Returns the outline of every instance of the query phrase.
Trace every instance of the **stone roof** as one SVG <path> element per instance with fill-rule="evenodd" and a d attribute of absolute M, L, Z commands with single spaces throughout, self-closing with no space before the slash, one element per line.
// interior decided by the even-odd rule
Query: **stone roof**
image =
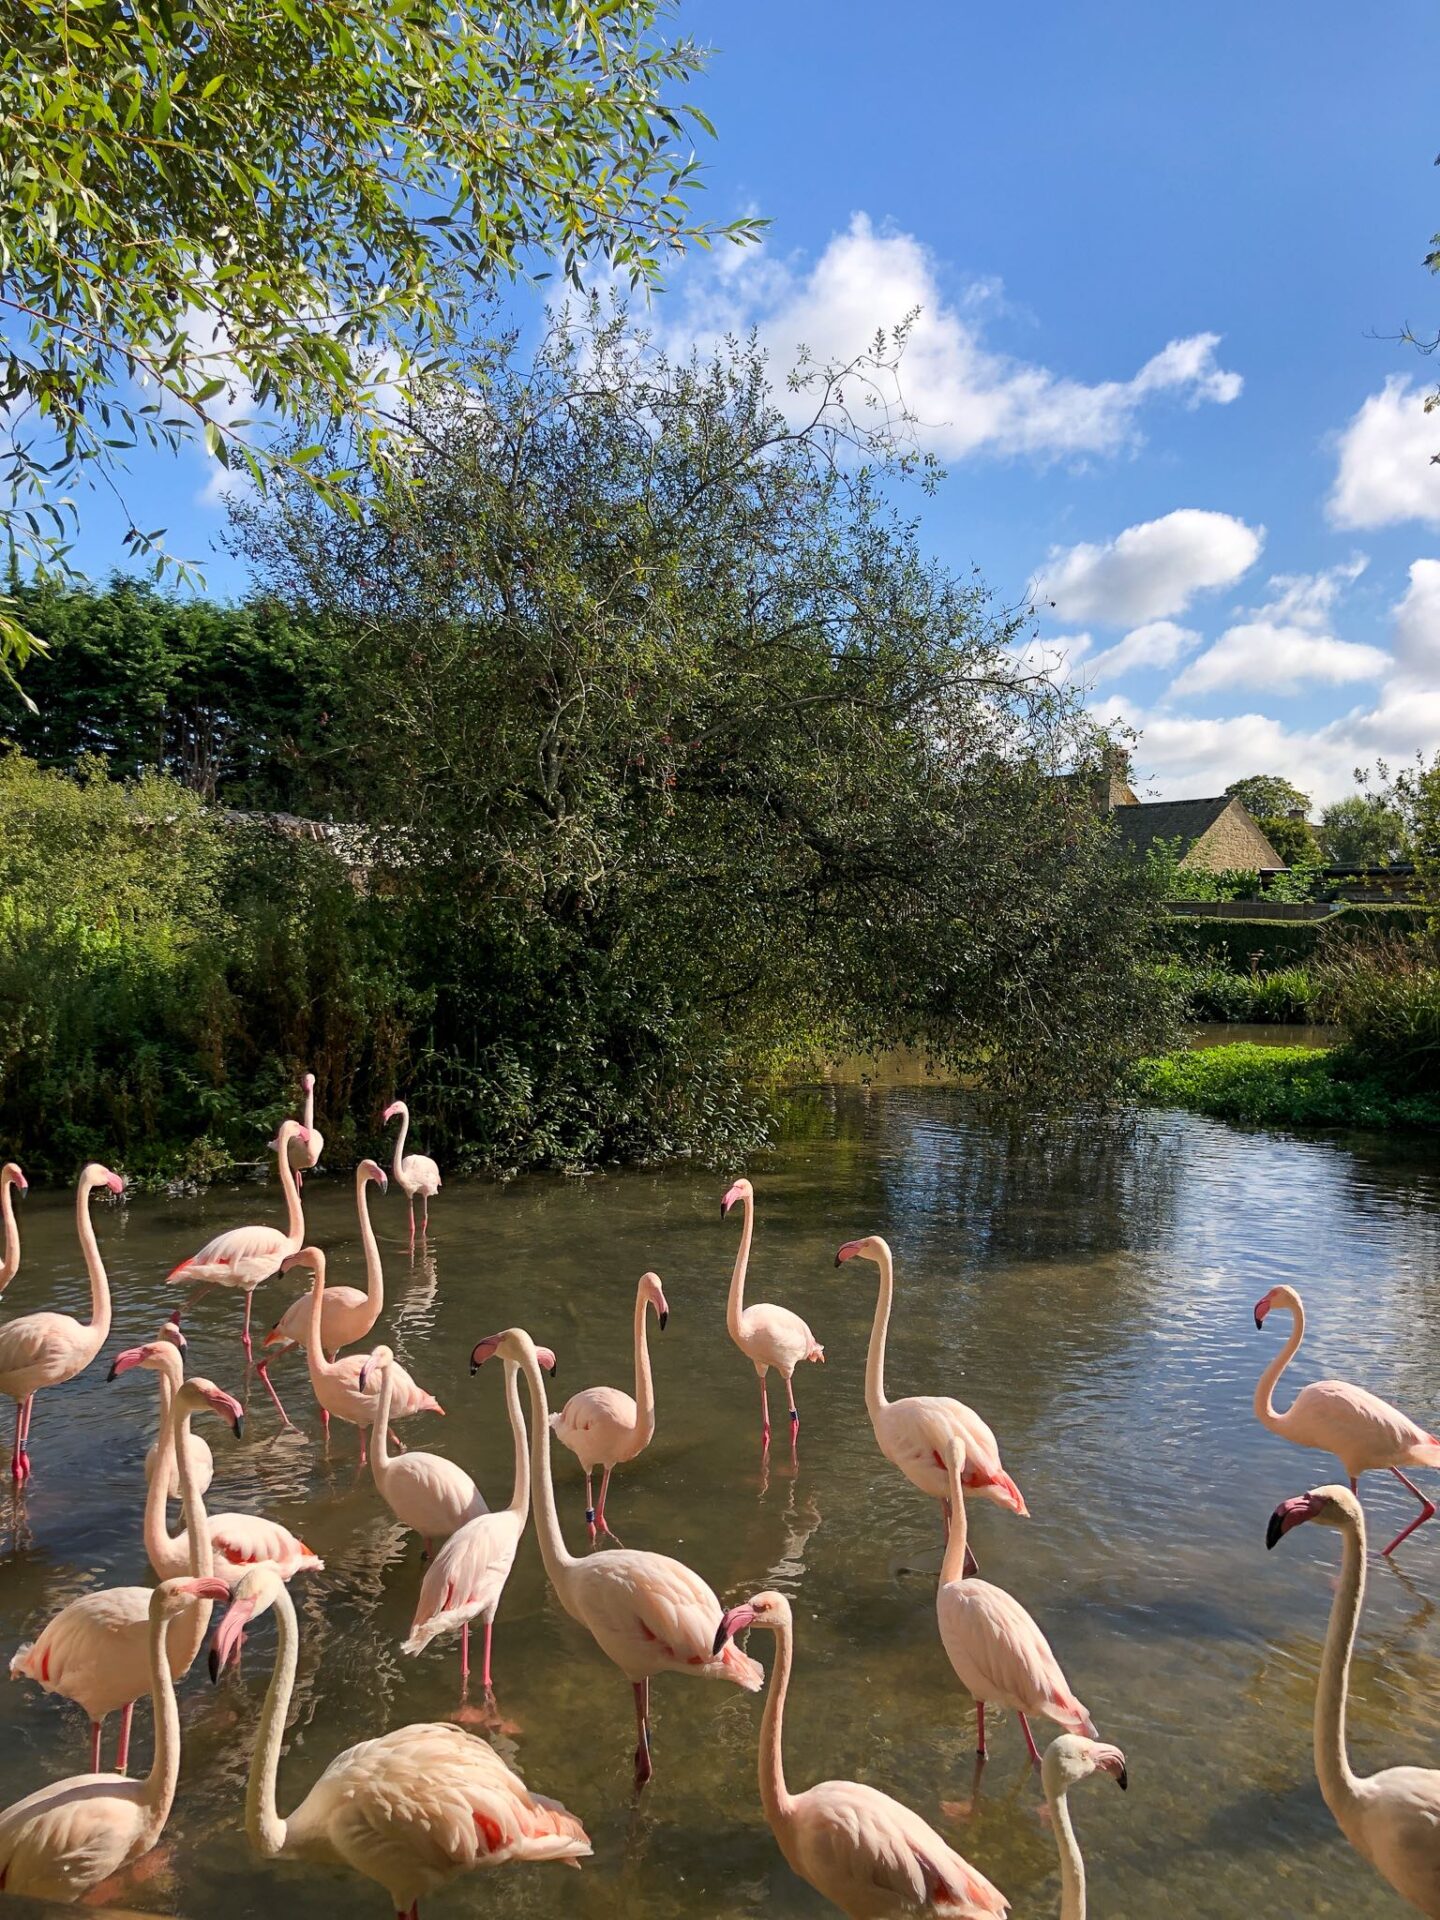
<path fill-rule="evenodd" d="M 1269 842 L 1262 829 L 1235 796 L 1223 795 L 1203 798 L 1119 805 L 1108 815 L 1122 839 L 1132 850 L 1143 854 L 1160 842 L 1177 843 L 1181 864 L 1217 867 L 1241 867 L 1266 871 L 1283 871 L 1286 864 Z"/>

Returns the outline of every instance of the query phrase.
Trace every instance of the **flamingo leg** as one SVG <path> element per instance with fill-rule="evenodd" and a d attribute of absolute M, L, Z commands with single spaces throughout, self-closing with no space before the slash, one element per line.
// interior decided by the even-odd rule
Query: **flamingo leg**
<path fill-rule="evenodd" d="M 632 1683 L 635 1702 L 637 1729 L 637 1746 L 634 1758 L 634 1783 L 637 1790 L 643 1788 L 651 1778 L 653 1774 L 649 1720 L 649 1680 Z"/>
<path fill-rule="evenodd" d="M 977 1759 L 983 1762 L 987 1757 L 987 1748 L 985 1734 L 985 1702 L 976 1700 L 977 1742 Z"/>
<path fill-rule="evenodd" d="M 103 1722 L 99 1721 L 91 1721 L 91 1773 L 97 1773 L 101 1772 L 101 1749 Z"/>
<path fill-rule="evenodd" d="M 469 1654 L 469 1640 L 470 1630 L 469 1621 L 462 1624 L 461 1656 L 462 1699 L 468 1692 L 468 1686 L 470 1669 Z"/>
<path fill-rule="evenodd" d="M 17 1486 L 23 1484 L 23 1473 L 21 1464 L 23 1455 L 23 1445 L 24 1400 L 17 1400 L 16 1405 L 15 1437 L 12 1451 L 11 1476 Z"/>
<path fill-rule="evenodd" d="M 586 1482 L 586 1510 L 585 1517 L 592 1545 L 595 1541 L 597 1531 L 596 1522 L 596 1513 L 593 1493 L 592 1470 L 587 1467 L 585 1476 Z"/>
<path fill-rule="evenodd" d="M 422 1221 L 421 1234 L 422 1242 L 428 1235 L 428 1201 L 429 1197 L 428 1193 L 422 1198 Z"/>
<path fill-rule="evenodd" d="M 247 1358 L 247 1363 L 253 1361 L 253 1350 L 250 1327 L 253 1302 L 253 1291 L 246 1289 L 245 1304 L 242 1334 L 242 1342 Z"/>
<path fill-rule="evenodd" d="M 366 1430 L 363 1426 L 358 1429 L 360 1440 L 360 1449 L 359 1464 L 362 1469 L 367 1465 L 367 1451 Z"/>
<path fill-rule="evenodd" d="M 269 1376 L 268 1362 L 262 1359 L 255 1370 L 280 1415 L 283 1430 L 292 1430 L 294 1426 L 287 1413 Z"/>
<path fill-rule="evenodd" d="M 1039 1769 L 1041 1765 L 1041 1757 L 1033 1737 L 1027 1716 L 1021 1711 L 1018 1716 L 1032 1765 Z"/>
<path fill-rule="evenodd" d="M 1436 1505 L 1403 1473 L 1397 1468 L 1392 1467 L 1391 1471 L 1421 1503 L 1421 1513 L 1395 1537 L 1383 1551 L 1383 1557 L 1392 1554 L 1398 1546 L 1422 1525 L 1436 1514 Z"/>
<path fill-rule="evenodd" d="M 422 1536 L 422 1545 L 421 1560 L 422 1564 L 427 1563 L 431 1556 L 432 1547 L 431 1538 L 428 1536 Z"/>
<path fill-rule="evenodd" d="M 491 1665 L 493 1622 L 486 1621 L 484 1631 L 482 1682 L 487 1697 L 493 1693 Z"/>
<path fill-rule="evenodd" d="M 768 1453 L 771 1436 L 771 1428 L 768 1404 L 768 1388 L 766 1376 L 762 1373 L 761 1378 L 762 1408 L 762 1450 Z"/>
<path fill-rule="evenodd" d="M 793 1392 L 793 1376 L 787 1374 L 785 1381 L 787 1392 L 789 1416 L 791 1428 L 792 1452 L 795 1448 L 798 1438 L 800 1419 Z"/>
<path fill-rule="evenodd" d="M 603 1471 L 597 1518 L 597 1525 L 600 1532 L 615 1540 L 618 1546 L 618 1538 L 609 1527 L 606 1517 L 606 1502 L 612 1469 L 608 1464 Z"/>
<path fill-rule="evenodd" d="M 1350 1491 L 1354 1494 L 1358 1496 L 1358 1478 L 1352 1475 L 1349 1480 Z"/>
<path fill-rule="evenodd" d="M 32 1471 L 28 1443 L 33 1414 L 34 1392 L 26 1396 L 17 1414 L 17 1423 L 19 1427 L 19 1480 L 22 1485 L 29 1481 Z"/>
<path fill-rule="evenodd" d="M 132 1722 L 135 1702 L 131 1701 L 126 1704 L 122 1711 L 116 1763 L 116 1771 L 123 1776 L 127 1771 L 128 1757 Z"/>
<path fill-rule="evenodd" d="M 413 1200 L 413 1194 L 409 1199 L 409 1246 L 412 1253 L 414 1249 L 416 1234 L 416 1227 Z"/>

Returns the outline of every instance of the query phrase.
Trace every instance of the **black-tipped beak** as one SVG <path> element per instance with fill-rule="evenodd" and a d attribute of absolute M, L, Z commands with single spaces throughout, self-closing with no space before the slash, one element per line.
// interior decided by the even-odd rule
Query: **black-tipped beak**
<path fill-rule="evenodd" d="M 1117 1784 L 1121 1791 L 1128 1791 L 1128 1769 L 1123 1765 L 1116 1776 Z"/>
<path fill-rule="evenodd" d="M 838 1251 L 833 1262 L 836 1269 L 839 1269 L 843 1263 Z"/>
<path fill-rule="evenodd" d="M 1254 1314 L 1254 1321 L 1257 1330 L 1263 1330 L 1264 1317 L 1258 1307 Z"/>
<path fill-rule="evenodd" d="M 357 1389 L 359 1393 L 363 1394 L 366 1390 L 366 1385 L 369 1366 L 363 1367 L 358 1377 Z"/>
<path fill-rule="evenodd" d="M 479 1365 L 472 1357 L 469 1370 L 472 1377 L 479 1371 Z"/>
<path fill-rule="evenodd" d="M 232 1424 L 233 1433 L 237 1439 L 243 1438 L 243 1414 L 237 1414 L 233 1417 Z"/>
<path fill-rule="evenodd" d="M 668 1309 L 661 1311 L 658 1317 L 659 1328 L 663 1333 L 668 1325 Z"/>
<path fill-rule="evenodd" d="M 728 1628 L 723 1618 L 715 1636 L 712 1648 L 712 1655 L 718 1657 L 730 1635 Z"/>
<path fill-rule="evenodd" d="M 1280 1510 L 1276 1510 L 1270 1517 L 1266 1531 L 1266 1544 L 1267 1550 L 1273 1549 L 1282 1537 L 1284 1532 L 1283 1515 Z"/>
<path fill-rule="evenodd" d="M 218 1650 L 212 1645 L 209 1651 L 208 1660 L 208 1666 L 209 1674 L 212 1685 L 218 1684 L 221 1669 L 219 1661 Z"/>
<path fill-rule="evenodd" d="M 117 1377 L 117 1368 L 118 1362 L 112 1362 L 111 1366 L 106 1375 L 107 1382 L 113 1382 Z"/>
<path fill-rule="evenodd" d="M 556 1377 L 558 1373 L 558 1358 L 556 1358 L 549 1369 L 549 1374 L 552 1379 Z"/>

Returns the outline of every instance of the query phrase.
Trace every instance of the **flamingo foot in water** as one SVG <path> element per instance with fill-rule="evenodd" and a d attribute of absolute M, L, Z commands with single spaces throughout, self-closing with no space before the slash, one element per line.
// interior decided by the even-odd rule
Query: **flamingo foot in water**
<path fill-rule="evenodd" d="M 643 1789 L 653 1776 L 653 1768 L 649 1722 L 649 1680 L 632 1683 L 635 1700 L 638 1739 L 634 1757 L 634 1786 L 637 1791 Z"/>
<path fill-rule="evenodd" d="M 1421 1512 L 1383 1550 L 1382 1557 L 1388 1557 L 1413 1533 L 1422 1525 L 1435 1516 L 1437 1509 L 1435 1504 L 1404 1474 L 1397 1468 L 1391 1468 L 1396 1477 L 1421 1503 Z"/>
<path fill-rule="evenodd" d="M 298 1431 L 289 1417 L 270 1378 L 268 1362 L 262 1359 L 256 1370 L 260 1379 L 280 1416 L 283 1430 Z"/>

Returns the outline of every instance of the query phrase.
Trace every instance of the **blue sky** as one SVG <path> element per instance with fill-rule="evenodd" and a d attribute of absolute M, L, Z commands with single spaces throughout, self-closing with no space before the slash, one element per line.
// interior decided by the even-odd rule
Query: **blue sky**
<path fill-rule="evenodd" d="M 1420 263 L 1440 214 L 1433 76 L 1440 65 L 1440 8 L 1408 0 L 1377 9 L 1283 3 L 1179 9 L 1136 0 L 1041 0 L 1025 9 L 922 0 L 886 10 L 835 0 L 685 0 L 681 24 L 716 50 L 696 97 L 716 122 L 705 207 L 716 219 L 755 210 L 773 222 L 763 249 L 675 270 L 654 319 L 668 339 L 705 338 L 726 324 L 756 324 L 781 363 L 798 340 L 841 354 L 918 302 L 925 308 L 908 356 L 905 389 L 950 477 L 920 509 L 931 546 L 959 571 L 977 563 L 1002 604 L 1022 603 L 1038 584 L 1043 657 L 1086 687 L 1094 707 L 1140 728 L 1140 784 L 1158 796 L 1211 793 L 1246 771 L 1284 771 L 1323 801 L 1347 789 L 1355 764 L 1440 748 L 1440 466 L 1440 416 L 1420 412 L 1428 363 L 1385 335 L 1440 326 L 1440 283 Z M 143 525 L 167 524 L 172 549 L 204 559 L 213 590 L 242 591 L 244 575 L 211 545 L 224 520 L 198 455 L 136 464 L 128 494 Z M 99 574 L 118 559 L 115 522 L 95 501 L 80 559 Z"/>

